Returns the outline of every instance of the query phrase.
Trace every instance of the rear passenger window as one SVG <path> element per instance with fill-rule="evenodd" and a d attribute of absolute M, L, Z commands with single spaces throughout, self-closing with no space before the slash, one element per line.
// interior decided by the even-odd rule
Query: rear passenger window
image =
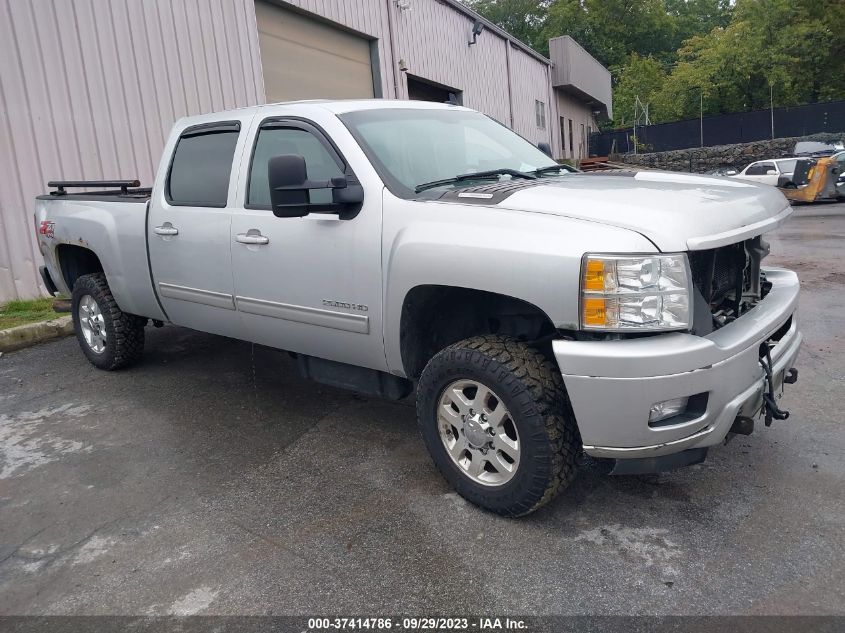
<path fill-rule="evenodd" d="M 271 203 L 268 178 L 268 163 L 271 158 L 279 155 L 296 154 L 305 157 L 308 179 L 316 181 L 322 181 L 344 175 L 343 169 L 329 150 L 319 138 L 310 132 L 299 128 L 273 127 L 265 127 L 260 130 L 256 143 L 251 165 L 247 203 L 251 207 L 270 207 Z M 310 202 L 316 204 L 327 204 L 332 202 L 332 191 L 327 189 L 310 190 Z"/>
<path fill-rule="evenodd" d="M 235 149 L 240 127 L 238 123 L 224 123 L 212 127 L 204 126 L 197 128 L 190 128 L 182 134 L 177 144 L 171 164 L 167 185 L 167 201 L 174 205 L 216 207 L 226 207 L 227 196 Z"/>

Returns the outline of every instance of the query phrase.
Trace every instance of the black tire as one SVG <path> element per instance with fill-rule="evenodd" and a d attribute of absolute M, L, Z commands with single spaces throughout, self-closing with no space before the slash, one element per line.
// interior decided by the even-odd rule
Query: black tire
<path fill-rule="evenodd" d="M 72 294 L 72 315 L 76 335 L 84 355 L 95 366 L 104 370 L 114 370 L 126 367 L 138 361 L 143 354 L 144 342 L 144 328 L 148 319 L 122 312 L 116 303 L 103 273 L 95 273 L 79 277 L 75 282 Z M 106 337 L 104 350 L 100 353 L 95 352 L 85 339 L 80 322 L 79 302 L 86 296 L 92 296 L 102 315 Z"/>
<path fill-rule="evenodd" d="M 787 182 L 783 187 L 783 188 L 788 189 L 797 189 L 797 185 L 795 183 L 791 182 Z"/>
<path fill-rule="evenodd" d="M 501 515 L 515 517 L 529 514 L 547 503 L 568 486 L 575 476 L 582 445 L 560 373 L 556 366 L 535 349 L 510 337 L 487 335 L 470 338 L 451 345 L 434 356 L 424 369 L 417 389 L 417 411 L 420 431 L 437 468 L 458 493 L 472 503 Z M 493 487 L 478 483 L 465 474 L 451 458 L 440 436 L 437 408 L 444 390 L 459 378 L 478 381 L 492 390 L 503 402 L 517 431 L 521 446 L 518 466 L 510 481 Z"/>

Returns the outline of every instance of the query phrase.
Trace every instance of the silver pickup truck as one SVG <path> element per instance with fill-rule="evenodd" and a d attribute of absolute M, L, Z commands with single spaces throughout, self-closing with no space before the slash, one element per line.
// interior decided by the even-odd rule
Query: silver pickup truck
<path fill-rule="evenodd" d="M 437 467 L 460 494 L 484 508 L 509 516 L 527 515 L 569 485 L 584 454 L 613 460 L 615 474 L 654 472 L 703 461 L 709 447 L 788 414 L 777 406 L 784 385 L 798 379 L 793 367 L 801 341 L 796 319 L 799 282 L 795 272 L 760 266 L 769 248 L 763 236 L 789 218 L 791 207 L 776 188 L 729 179 L 656 172 L 579 173 L 550 159 L 543 151 L 490 118 L 466 108 L 441 104 L 373 100 L 274 104 L 182 119 L 173 126 L 152 189 L 140 189 L 137 182 L 58 182 L 36 201 L 35 224 L 45 265 L 41 272 L 48 290 L 71 294 L 77 337 L 89 362 L 106 371 L 124 367 L 141 358 L 145 325 L 167 322 L 292 352 L 302 374 L 321 382 L 388 398 L 405 398 L 415 386 L 419 429 Z M 71 193 L 68 188 L 104 186 L 113 190 Z"/>

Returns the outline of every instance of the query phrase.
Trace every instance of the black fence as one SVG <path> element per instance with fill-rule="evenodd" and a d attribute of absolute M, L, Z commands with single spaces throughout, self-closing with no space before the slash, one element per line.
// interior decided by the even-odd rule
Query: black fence
<path fill-rule="evenodd" d="M 638 153 L 658 152 L 699 147 L 751 142 L 772 138 L 772 110 L 755 111 L 703 117 L 703 134 L 701 118 L 647 126 L 637 126 Z M 803 136 L 823 132 L 845 132 L 845 101 L 832 102 L 779 108 L 774 108 L 774 138 Z M 634 152 L 634 127 L 610 132 L 592 134 L 590 138 L 590 154 L 594 156 L 607 156 L 613 152 L 623 154 Z"/>

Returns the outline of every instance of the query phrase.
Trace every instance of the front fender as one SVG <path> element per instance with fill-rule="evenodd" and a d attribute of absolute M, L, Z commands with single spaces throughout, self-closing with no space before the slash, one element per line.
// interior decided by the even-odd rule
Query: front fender
<path fill-rule="evenodd" d="M 383 251 L 385 324 L 384 329 L 386 359 L 391 372 L 404 377 L 400 345 L 402 307 L 407 293 L 419 285 L 441 285 L 481 290 L 512 297 L 534 305 L 546 314 L 555 327 L 562 329 L 577 329 L 579 320 L 579 282 L 581 259 L 585 252 L 655 252 L 655 246 L 637 232 L 588 221 L 544 214 L 452 203 L 400 200 L 385 191 Z"/>

